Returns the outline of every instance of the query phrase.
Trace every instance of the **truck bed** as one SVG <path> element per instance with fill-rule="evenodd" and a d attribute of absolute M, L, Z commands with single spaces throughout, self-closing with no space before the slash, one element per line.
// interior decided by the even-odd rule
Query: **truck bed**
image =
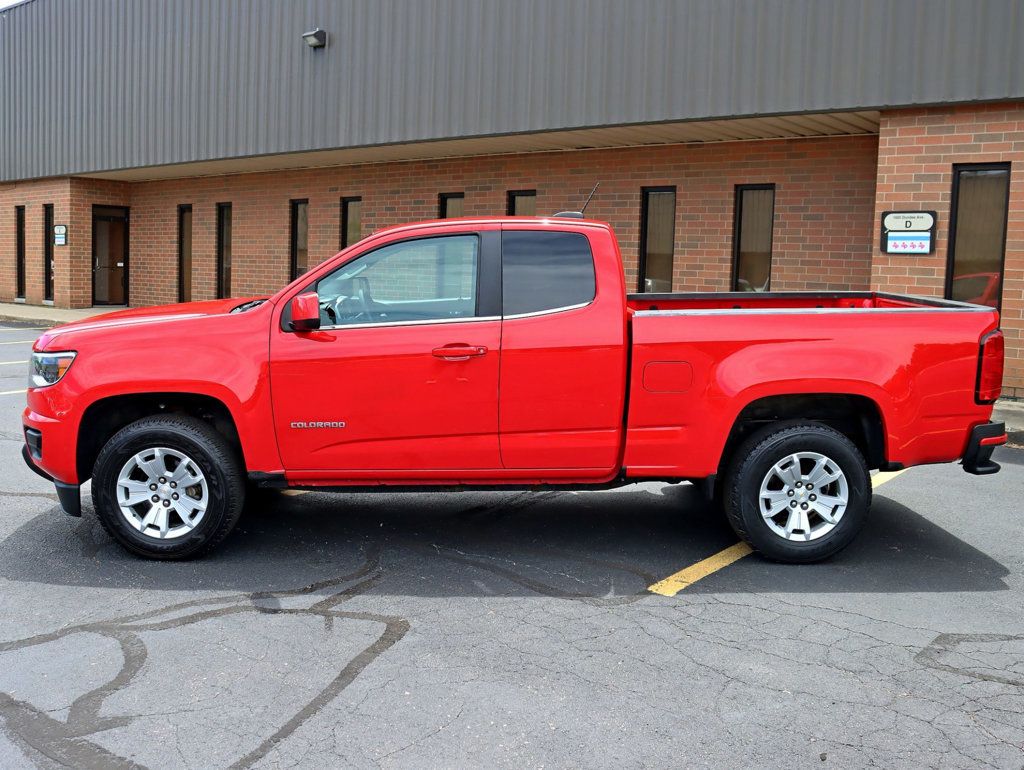
<path fill-rule="evenodd" d="M 872 404 L 883 417 L 887 461 L 907 466 L 962 457 L 971 426 L 987 422 L 991 407 L 975 402 L 979 344 L 984 335 L 997 327 L 999 317 L 993 308 L 947 300 L 870 292 L 798 293 L 637 294 L 628 296 L 632 344 L 625 464 L 634 476 L 655 475 L 702 478 L 717 472 L 717 462 L 730 429 L 744 409 L 771 409 L 771 399 L 780 395 L 816 397 L 838 394 Z"/>
<path fill-rule="evenodd" d="M 789 310 L 906 309 L 991 310 L 986 307 L 946 299 L 879 292 L 714 292 L 710 293 L 640 293 L 627 295 L 627 306 L 634 311 L 728 311 L 739 310 L 768 311 Z"/>

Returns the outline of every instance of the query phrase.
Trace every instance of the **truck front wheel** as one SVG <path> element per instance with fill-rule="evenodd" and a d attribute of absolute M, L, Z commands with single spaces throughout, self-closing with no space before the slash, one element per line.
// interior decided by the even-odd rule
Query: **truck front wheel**
<path fill-rule="evenodd" d="M 826 426 L 807 422 L 778 429 L 767 428 L 751 436 L 735 453 L 723 486 L 723 502 L 730 524 L 739 536 L 768 559 L 789 563 L 809 563 L 829 557 L 848 545 L 864 527 L 871 502 L 871 479 L 863 454 L 846 436 Z"/>
<path fill-rule="evenodd" d="M 202 420 L 182 415 L 163 415 L 141 419 L 120 430 L 102 448 L 94 466 L 92 492 L 96 513 L 104 529 L 125 548 L 139 556 L 167 560 L 191 558 L 211 549 L 225 538 L 235 526 L 242 510 L 245 493 L 243 468 L 237 454 L 223 436 Z"/>

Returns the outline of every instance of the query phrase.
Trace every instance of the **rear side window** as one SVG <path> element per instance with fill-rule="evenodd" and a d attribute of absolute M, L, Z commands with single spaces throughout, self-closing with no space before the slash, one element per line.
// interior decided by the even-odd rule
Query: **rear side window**
<path fill-rule="evenodd" d="M 503 312 L 505 316 L 553 310 L 589 303 L 594 299 L 596 286 L 593 259 L 588 239 L 580 233 L 541 231 L 504 231 L 502 235 L 502 284 Z"/>

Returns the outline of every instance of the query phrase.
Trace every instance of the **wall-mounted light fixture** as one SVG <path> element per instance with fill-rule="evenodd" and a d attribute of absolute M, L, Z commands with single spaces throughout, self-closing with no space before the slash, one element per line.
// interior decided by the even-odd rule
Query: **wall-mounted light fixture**
<path fill-rule="evenodd" d="M 302 35 L 302 38 L 309 47 L 316 49 L 325 47 L 327 42 L 327 32 L 317 27 L 310 31 L 306 32 Z"/>

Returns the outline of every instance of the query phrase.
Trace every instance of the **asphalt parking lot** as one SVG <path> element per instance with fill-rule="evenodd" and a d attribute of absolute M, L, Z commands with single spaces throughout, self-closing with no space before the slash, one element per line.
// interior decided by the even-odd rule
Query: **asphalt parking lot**
<path fill-rule="evenodd" d="M 714 559 L 737 538 L 689 485 L 644 484 L 608 493 L 272 494 L 252 505 L 233 536 L 211 556 L 193 563 L 165 564 L 136 560 L 114 545 L 87 511 L 80 521 L 60 513 L 52 487 L 22 465 L 20 417 L 30 341 L 40 332 L 5 323 L 0 335 L 0 767 L 513 767 L 766 766 L 1024 767 L 1024 558 L 1021 535 L 1024 450 L 999 449 L 1002 474 L 978 479 L 951 465 L 911 469 L 878 485 L 871 521 L 855 545 L 824 565 L 782 566 L 734 551 Z M 669 597 L 648 589 L 679 572 L 707 575 Z"/>

